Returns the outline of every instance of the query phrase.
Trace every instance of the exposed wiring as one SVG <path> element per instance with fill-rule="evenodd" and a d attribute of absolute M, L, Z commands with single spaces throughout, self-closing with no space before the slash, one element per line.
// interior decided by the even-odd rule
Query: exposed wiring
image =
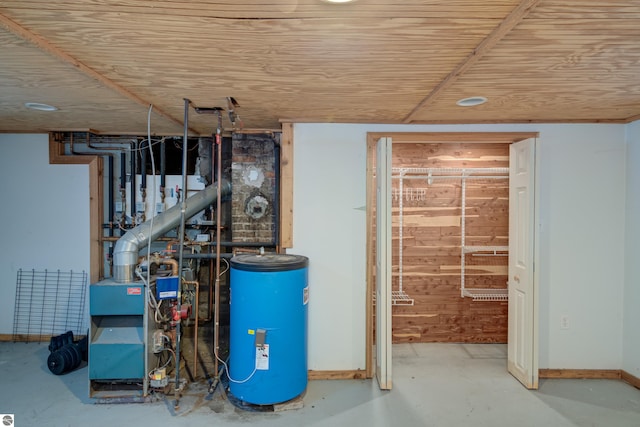
<path fill-rule="evenodd" d="M 123 222 L 122 224 L 119 220 L 117 224 L 120 231 L 126 232 L 130 230 L 134 225 L 133 223 L 134 217 L 123 213 Z M 129 224 L 127 224 L 127 221 L 129 221 Z"/>
<path fill-rule="evenodd" d="M 132 152 L 137 152 L 148 149 L 146 148 L 148 147 L 142 147 L 142 143 L 149 141 L 148 145 L 152 147 L 153 146 L 158 144 L 166 140 L 166 136 L 159 139 L 153 139 L 149 137 L 143 139 L 139 141 L 137 139 L 132 141 L 140 144 L 140 148 L 127 148 L 123 150 L 131 153 Z"/>
<path fill-rule="evenodd" d="M 176 357 L 174 350 L 168 347 L 165 347 L 164 350 L 169 351 L 175 361 Z M 164 363 L 164 365 L 156 369 L 160 369 L 165 368 L 169 365 L 171 361 L 171 357 L 169 357 L 167 361 L 167 362 Z"/>
<path fill-rule="evenodd" d="M 149 282 L 148 283 L 148 279 L 143 276 L 140 268 L 139 267 L 135 269 L 135 271 L 136 275 L 140 278 L 145 286 L 148 286 Z"/>
<path fill-rule="evenodd" d="M 174 144 L 175 148 L 180 150 L 181 151 L 183 150 L 182 146 L 179 144 L 174 140 Z M 197 144 L 193 146 L 195 147 L 189 148 L 186 149 L 188 150 L 186 151 L 191 152 L 198 148 L 198 146 Z"/>
<path fill-rule="evenodd" d="M 160 365 L 160 361 L 161 359 L 159 355 L 158 358 L 158 362 L 155 368 L 150 371 L 149 371 L 148 375 L 150 379 L 153 379 L 153 374 L 158 371 L 167 367 L 170 363 L 173 356 L 173 360 L 177 359 L 176 358 L 175 352 L 170 347 L 166 347 L 161 350 L 164 351 L 168 351 L 170 354 L 165 363 L 161 366 Z"/>
<path fill-rule="evenodd" d="M 226 266 L 226 269 L 219 273 L 218 278 L 220 278 L 230 269 L 230 265 L 228 260 L 224 258 L 221 258 L 222 261 L 225 262 Z"/>
<path fill-rule="evenodd" d="M 246 378 L 242 380 L 236 380 L 231 377 L 227 363 L 219 357 L 216 347 L 214 345 L 214 354 L 216 358 L 223 366 L 227 376 L 230 382 L 238 384 L 246 383 L 254 376 L 257 371 L 257 366 L 254 366 L 254 368 L 250 375 Z M 220 258 L 226 265 L 225 269 L 219 273 L 218 278 L 219 279 L 230 269 L 230 265 L 228 260 L 224 258 Z"/>
<path fill-rule="evenodd" d="M 227 363 L 218 356 L 217 349 L 216 350 L 214 346 L 214 354 L 217 360 L 224 366 L 224 370 L 226 371 L 227 377 L 229 381 L 234 383 L 239 384 L 245 383 L 251 379 L 257 371 L 257 366 L 254 366 L 254 368 L 250 375 L 246 378 L 242 380 L 234 380 L 230 375 L 229 369 Z"/>
<path fill-rule="evenodd" d="M 171 344 L 171 340 L 169 336 L 162 334 L 161 337 L 165 340 L 166 340 L 168 344 Z"/>
<path fill-rule="evenodd" d="M 219 357 L 216 346 L 214 346 L 214 354 L 216 358 L 223 366 L 227 376 L 230 382 L 238 384 L 246 383 L 248 381 L 254 376 L 257 371 L 257 366 L 254 366 L 254 368 L 250 375 L 246 378 L 242 380 L 236 380 L 231 377 L 227 363 Z M 229 270 L 230 266 L 229 262 L 224 257 L 220 259 L 226 263 L 226 269 L 220 272 L 218 276 L 218 280 L 223 275 Z"/>
<path fill-rule="evenodd" d="M 163 301 L 164 300 L 160 300 L 160 302 L 157 302 L 153 293 L 154 292 L 150 292 L 150 297 L 153 301 L 154 305 L 153 304 L 154 312 L 154 319 L 157 324 L 170 320 L 166 317 L 161 315 L 160 308 Z"/>
<path fill-rule="evenodd" d="M 164 321 L 170 320 L 169 319 L 161 315 L 160 311 L 160 307 L 162 303 L 162 300 L 158 303 L 154 296 L 153 292 L 149 292 L 149 296 L 150 298 L 149 302 L 149 306 L 154 309 L 154 319 L 156 323 L 161 323 Z M 142 273 L 139 268 L 136 268 L 135 272 L 137 276 L 141 279 L 146 288 L 150 288 L 149 282 Z"/>

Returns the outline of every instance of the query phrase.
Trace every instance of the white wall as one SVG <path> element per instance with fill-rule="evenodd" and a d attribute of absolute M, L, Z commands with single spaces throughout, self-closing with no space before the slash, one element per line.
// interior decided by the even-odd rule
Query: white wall
<path fill-rule="evenodd" d="M 625 278 L 624 301 L 624 340 L 622 369 L 636 377 L 640 377 L 640 308 L 639 304 L 640 298 L 640 206 L 640 120 L 627 125 L 627 196 L 626 213 Z"/>
<path fill-rule="evenodd" d="M 89 271 L 89 192 L 88 165 L 50 165 L 48 159 L 48 135 L 18 134 L 0 134 L 0 178 L 1 184 L 0 223 L 0 291 L 3 297 L 0 301 L 0 334 L 12 334 L 13 330 L 16 281 L 18 269 L 34 270 Z"/>
<path fill-rule="evenodd" d="M 619 369 L 621 364 L 622 338 L 622 306 L 624 275 L 624 242 L 625 164 L 624 126 L 592 126 L 562 126 L 544 127 L 541 131 L 541 169 L 540 207 L 541 211 L 540 302 L 540 368 Z M 560 319 L 565 314 L 569 319 L 569 329 L 560 329 Z"/>
<path fill-rule="evenodd" d="M 437 126 L 299 124 L 294 126 L 294 246 L 290 252 L 310 256 L 309 368 L 319 370 L 363 369 L 365 365 L 365 267 L 366 234 L 365 215 L 366 132 L 425 131 L 536 131 L 540 132 L 540 211 L 542 227 L 540 233 L 540 368 L 619 369 L 623 363 L 623 292 L 625 297 L 625 330 L 624 369 L 637 376 L 640 350 L 638 336 L 638 251 L 633 237 L 627 243 L 626 289 L 624 285 L 625 181 L 629 179 L 627 228 L 638 237 L 638 225 L 633 222 L 640 212 L 638 195 L 640 125 L 628 125 L 629 172 L 625 178 L 625 125 L 493 125 Z M 82 165 L 48 165 L 47 135 L 0 135 L 0 177 L 4 196 L 0 211 L 3 226 L 0 232 L 0 286 L 4 294 L 0 306 L 0 334 L 11 334 L 16 276 L 17 269 L 89 270 L 88 166 Z M 560 330 L 560 315 L 569 315 L 570 329 Z"/>
<path fill-rule="evenodd" d="M 294 246 L 290 252 L 310 257 L 309 368 L 320 370 L 363 369 L 365 365 L 365 271 L 366 229 L 365 218 L 366 132 L 409 132 L 540 131 L 540 240 L 541 264 L 538 268 L 540 279 L 540 368 L 619 369 L 622 361 L 622 310 L 624 259 L 625 154 L 624 125 L 461 125 L 434 126 L 318 124 L 295 124 L 294 132 Z M 560 330 L 560 315 L 569 315 L 569 330 Z"/>

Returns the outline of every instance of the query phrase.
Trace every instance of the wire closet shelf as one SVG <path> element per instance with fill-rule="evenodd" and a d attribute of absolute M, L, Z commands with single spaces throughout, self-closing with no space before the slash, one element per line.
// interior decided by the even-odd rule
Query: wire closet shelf
<path fill-rule="evenodd" d="M 426 189 L 417 188 L 404 189 L 404 180 L 424 180 L 429 187 L 435 180 L 452 180 L 461 181 L 461 271 L 460 275 L 461 287 L 461 298 L 469 297 L 474 301 L 508 301 L 508 289 L 476 288 L 469 288 L 465 286 L 466 264 L 465 258 L 467 254 L 487 257 L 508 256 L 508 246 L 476 246 L 466 245 L 466 181 L 479 179 L 486 180 L 501 180 L 509 178 L 509 168 L 504 168 L 392 168 L 392 179 L 398 179 L 398 189 L 394 191 L 393 197 L 399 201 L 399 267 L 399 291 L 392 291 L 392 300 L 394 305 L 409 304 L 403 301 L 411 300 L 409 305 L 413 305 L 413 301 L 403 289 L 403 199 L 418 200 L 425 200 Z M 397 293 L 394 297 L 393 292 Z"/>

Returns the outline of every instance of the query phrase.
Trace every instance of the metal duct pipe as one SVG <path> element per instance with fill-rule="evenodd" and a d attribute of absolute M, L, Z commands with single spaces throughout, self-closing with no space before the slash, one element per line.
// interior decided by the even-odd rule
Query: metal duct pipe
<path fill-rule="evenodd" d="M 151 231 L 151 219 L 131 229 L 116 242 L 114 253 L 114 280 L 119 283 L 128 283 L 134 281 L 134 271 L 138 258 L 139 250 L 177 226 L 181 220 L 182 204 L 176 205 L 159 215 L 153 218 L 153 227 Z M 212 185 L 190 197 L 185 202 L 185 217 L 189 218 L 215 202 L 217 197 L 217 185 L 221 185 L 221 196 L 228 196 L 231 192 L 231 184 L 224 179 L 221 183 Z"/>

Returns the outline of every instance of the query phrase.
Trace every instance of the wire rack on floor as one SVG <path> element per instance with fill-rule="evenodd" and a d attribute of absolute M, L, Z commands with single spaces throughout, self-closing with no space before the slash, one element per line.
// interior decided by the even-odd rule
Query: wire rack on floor
<path fill-rule="evenodd" d="M 29 342 L 46 340 L 52 336 L 60 334 L 70 330 L 76 335 L 83 335 L 85 312 L 87 273 L 70 271 L 40 271 L 19 269 L 17 273 L 17 280 L 14 312 L 13 341 Z"/>

